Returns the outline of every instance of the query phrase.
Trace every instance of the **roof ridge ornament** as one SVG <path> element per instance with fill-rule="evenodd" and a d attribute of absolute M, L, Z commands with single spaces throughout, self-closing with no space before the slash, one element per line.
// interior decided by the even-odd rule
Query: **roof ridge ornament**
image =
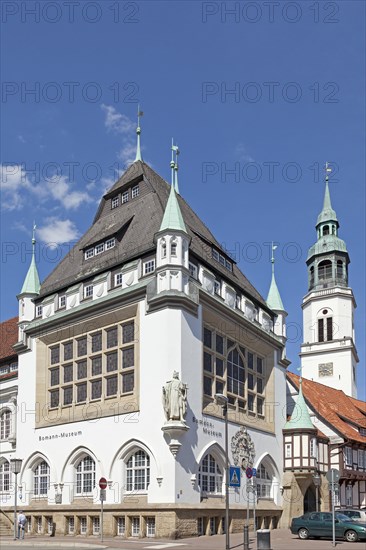
<path fill-rule="evenodd" d="M 172 137 L 172 158 L 170 163 L 171 171 L 171 184 L 174 188 L 177 194 L 178 193 L 179 195 L 178 176 L 178 156 L 180 153 L 180 149 L 179 151 L 178 145 L 174 145 L 174 141 Z"/>
<path fill-rule="evenodd" d="M 285 311 L 281 297 L 276 283 L 274 265 L 275 264 L 274 251 L 277 249 L 278 245 L 275 245 L 272 240 L 271 247 L 271 256 L 272 272 L 271 283 L 266 302 L 271 309 L 275 311 Z"/>
<path fill-rule="evenodd" d="M 141 142 L 140 137 L 141 133 L 140 120 L 144 113 L 140 109 L 140 105 L 138 105 L 137 118 L 137 126 L 136 130 L 137 138 L 137 142 L 136 153 L 135 162 L 139 160 L 140 161 L 142 161 L 141 148 Z"/>

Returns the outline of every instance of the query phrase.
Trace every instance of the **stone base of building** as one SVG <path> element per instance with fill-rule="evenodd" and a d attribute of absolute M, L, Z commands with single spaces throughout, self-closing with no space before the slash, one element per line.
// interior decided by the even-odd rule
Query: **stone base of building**
<path fill-rule="evenodd" d="M 206 535 L 225 534 L 225 507 L 213 508 L 203 504 L 202 507 L 182 507 L 157 505 L 153 507 L 144 507 L 128 508 L 104 505 L 103 533 L 104 537 L 138 538 L 153 537 L 174 539 Z M 27 518 L 26 533 L 34 535 L 54 534 L 60 536 L 96 537 L 100 535 L 100 507 L 94 505 L 75 509 L 70 506 L 62 506 L 28 507 L 23 507 L 23 511 Z M 256 514 L 256 528 L 277 528 L 281 514 L 281 508 L 274 510 L 259 509 Z M 247 512 L 242 508 L 237 507 L 230 510 L 230 523 L 229 528 L 231 533 L 242 532 L 246 519 Z M 3 509 L 10 521 L 13 516 L 13 509 Z M 253 529 L 253 509 L 249 515 L 249 526 Z"/>

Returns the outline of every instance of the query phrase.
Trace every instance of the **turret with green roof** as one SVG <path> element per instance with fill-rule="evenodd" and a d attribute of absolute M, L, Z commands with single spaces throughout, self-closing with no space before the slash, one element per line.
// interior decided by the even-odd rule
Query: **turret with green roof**
<path fill-rule="evenodd" d="M 300 378 L 299 392 L 295 407 L 291 415 L 291 419 L 287 421 L 284 427 L 284 430 L 292 430 L 297 429 L 306 430 L 311 429 L 315 431 L 315 428 L 313 424 L 303 395 L 302 388 L 302 379 Z"/>
<path fill-rule="evenodd" d="M 329 185 L 329 173 L 331 170 L 327 162 L 326 167 L 325 188 L 323 204 L 323 208 L 318 216 L 316 225 L 317 237 L 316 243 L 310 247 L 308 254 L 307 261 L 309 272 L 309 290 L 317 290 L 334 286 L 348 286 L 348 265 L 350 262 L 346 245 L 344 241 L 338 237 L 339 224 L 336 213 L 332 206 Z"/>
<path fill-rule="evenodd" d="M 36 265 L 35 258 L 35 246 L 36 242 L 35 237 L 35 230 L 36 226 L 33 227 L 32 244 L 32 257 L 30 265 L 26 276 L 20 293 L 18 296 L 21 297 L 24 295 L 38 295 L 40 291 L 40 281 Z"/>

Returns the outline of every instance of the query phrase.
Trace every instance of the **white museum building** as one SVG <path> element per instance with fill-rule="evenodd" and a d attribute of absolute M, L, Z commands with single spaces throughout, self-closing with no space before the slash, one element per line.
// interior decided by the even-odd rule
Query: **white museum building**
<path fill-rule="evenodd" d="M 286 421 L 286 317 L 274 276 L 266 302 L 179 193 L 176 156 L 172 161 L 172 181 L 170 185 L 142 160 L 138 143 L 136 160 L 102 198 L 91 227 L 40 285 L 34 255 L 19 296 L 19 334 L 15 349 L 18 355 L 18 377 L 1 382 L 1 408 L 11 429 L 3 441 L 1 457 L 1 496 L 3 510 L 11 517 L 14 493 L 8 461 L 15 457 L 23 460 L 17 480 L 18 501 L 28 518 L 28 530 L 40 534 L 56 523 L 56 534 L 97 535 L 100 530 L 100 506 L 98 480 L 104 476 L 108 482 L 104 507 L 104 534 L 119 536 L 183 536 L 225 532 L 225 487 L 226 479 L 224 410 L 214 395 L 223 394 L 228 408 L 229 464 L 257 468 L 258 501 L 256 513 L 258 526 L 276 527 L 282 511 L 281 479 L 284 466 L 282 430 Z M 246 517 L 247 495 L 244 471 L 240 488 L 230 487 L 230 532 L 241 530 Z"/>

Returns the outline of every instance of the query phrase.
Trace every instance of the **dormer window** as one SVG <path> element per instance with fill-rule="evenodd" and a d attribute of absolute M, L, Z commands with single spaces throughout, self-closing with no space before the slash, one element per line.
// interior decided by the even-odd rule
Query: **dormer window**
<path fill-rule="evenodd" d="M 115 196 L 117 197 L 113 197 L 111 201 L 111 208 L 113 209 L 119 206 L 119 196 Z"/>
<path fill-rule="evenodd" d="M 234 270 L 233 269 L 232 262 L 231 262 L 225 258 L 222 254 L 219 253 L 216 249 L 212 248 L 212 258 L 223 266 L 230 271 Z"/>
<path fill-rule="evenodd" d="M 189 270 L 190 274 L 193 278 L 197 279 L 197 274 L 198 270 L 196 265 L 191 262 L 189 262 Z"/>
<path fill-rule="evenodd" d="M 89 259 L 93 257 L 94 255 L 94 248 L 90 248 L 85 251 L 85 259 Z"/>
<path fill-rule="evenodd" d="M 155 268 L 155 259 L 151 259 L 146 261 L 145 261 L 143 265 L 143 274 L 146 275 L 151 273 L 154 272 Z"/>
<path fill-rule="evenodd" d="M 106 250 L 110 249 L 114 247 L 116 242 L 114 237 L 110 239 L 108 239 L 105 243 L 105 248 Z"/>
<path fill-rule="evenodd" d="M 103 252 L 104 252 L 104 245 L 105 247 L 104 243 L 99 243 L 101 244 L 96 245 L 95 250 L 95 255 L 97 255 Z"/>
<path fill-rule="evenodd" d="M 127 202 L 128 202 L 129 198 L 129 191 L 126 191 L 122 193 L 121 199 L 121 203 L 123 204 Z"/>
<path fill-rule="evenodd" d="M 84 298 L 89 298 L 93 296 L 93 285 L 86 285 L 84 288 Z"/>
<path fill-rule="evenodd" d="M 67 307 L 66 306 L 66 295 L 63 295 L 59 296 L 59 309 Z"/>
<path fill-rule="evenodd" d="M 216 280 L 215 280 L 214 284 L 214 288 L 215 294 L 216 294 L 220 295 L 221 291 L 221 285 L 220 281 Z"/>
<path fill-rule="evenodd" d="M 43 306 L 41 305 L 37 305 L 36 308 L 36 317 L 41 317 L 42 315 L 43 310 Z"/>
<path fill-rule="evenodd" d="M 119 273 L 115 274 L 115 286 L 121 286 L 122 284 L 122 273 Z"/>
<path fill-rule="evenodd" d="M 135 198 L 139 196 L 139 185 L 135 185 L 137 186 L 132 187 L 131 196 L 133 198 Z"/>

